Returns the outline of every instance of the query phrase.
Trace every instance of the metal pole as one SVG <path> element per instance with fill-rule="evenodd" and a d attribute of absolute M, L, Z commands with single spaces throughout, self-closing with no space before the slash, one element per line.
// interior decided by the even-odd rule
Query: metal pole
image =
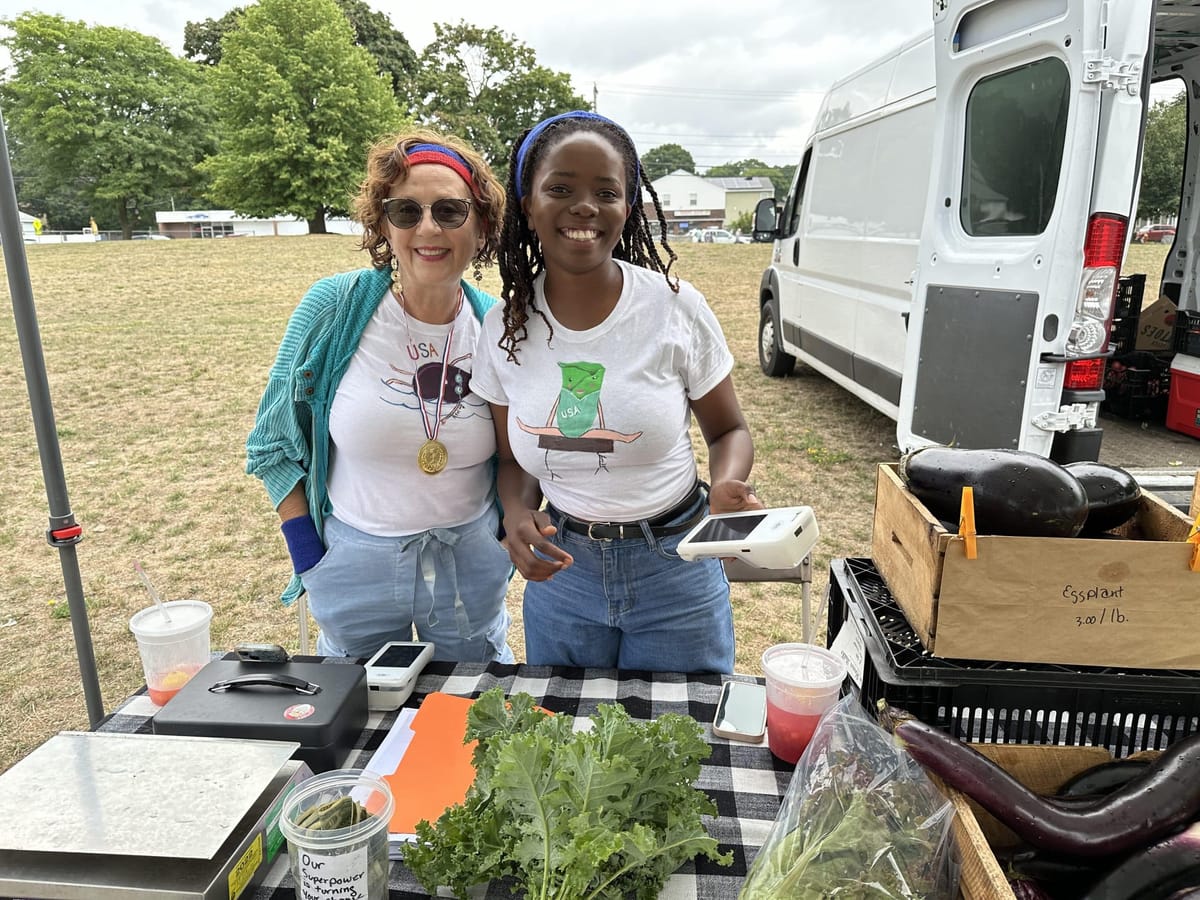
<path fill-rule="evenodd" d="M 91 727 L 95 728 L 104 717 L 104 713 L 86 607 L 75 548 L 82 535 L 70 509 L 27 262 L 2 112 L 0 112 L 0 236 L 29 397 L 50 513 L 47 541 L 59 550 L 82 683 Z"/>

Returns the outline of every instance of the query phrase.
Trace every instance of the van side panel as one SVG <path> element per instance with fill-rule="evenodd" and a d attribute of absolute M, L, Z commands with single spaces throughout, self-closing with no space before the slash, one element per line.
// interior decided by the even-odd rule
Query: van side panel
<path fill-rule="evenodd" d="M 812 148 L 800 226 L 795 237 L 781 242 L 775 267 L 779 275 L 781 332 L 784 348 L 886 414 L 897 416 L 912 281 L 930 172 L 928 165 L 933 122 L 932 59 L 931 41 L 925 39 L 835 85 L 823 105 Z"/>

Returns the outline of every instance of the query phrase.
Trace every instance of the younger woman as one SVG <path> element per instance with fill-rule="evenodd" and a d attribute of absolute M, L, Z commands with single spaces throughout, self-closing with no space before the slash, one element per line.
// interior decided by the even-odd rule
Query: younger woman
<path fill-rule="evenodd" d="M 733 361 L 717 321 L 696 289 L 671 278 L 654 245 L 643 206 L 643 187 L 666 233 L 661 207 L 650 184 L 642 185 L 635 147 L 622 127 L 591 112 L 572 112 L 545 120 L 521 136 L 511 155 L 500 250 L 504 305 L 485 316 L 472 383 L 475 392 L 492 404 L 500 462 L 498 484 L 510 557 L 528 582 L 524 597 L 525 644 L 528 663 L 689 672 L 732 672 L 734 641 L 728 582 L 718 559 L 685 563 L 674 551 L 684 534 L 706 514 L 762 507 L 746 483 L 754 458 L 751 439 L 730 378 Z M 688 429 L 694 413 L 708 447 L 711 491 L 699 481 Z M 539 485 L 549 504 L 543 512 L 529 503 Z M 663 238 L 671 263 L 676 258 Z"/>

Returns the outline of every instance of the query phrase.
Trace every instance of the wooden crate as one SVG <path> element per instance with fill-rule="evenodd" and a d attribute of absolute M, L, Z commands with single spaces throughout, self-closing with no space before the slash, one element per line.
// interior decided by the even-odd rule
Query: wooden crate
<path fill-rule="evenodd" d="M 1200 643 L 1188 637 L 1200 632 L 1200 573 L 1189 568 L 1195 544 L 1186 543 L 1192 521 L 1176 509 L 1148 493 L 1134 519 L 1121 529 L 1120 536 L 1100 539 L 978 536 L 976 560 L 966 559 L 964 539 L 949 532 L 901 483 L 894 465 L 880 465 L 871 545 L 874 563 L 927 650 L 938 657 L 1157 669 L 1200 669 Z"/>

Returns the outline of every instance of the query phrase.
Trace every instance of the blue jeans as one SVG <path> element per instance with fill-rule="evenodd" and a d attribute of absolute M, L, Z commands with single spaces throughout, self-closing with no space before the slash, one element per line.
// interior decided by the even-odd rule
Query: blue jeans
<path fill-rule="evenodd" d="M 674 551 L 687 532 L 656 538 L 643 528 L 643 537 L 606 541 L 567 531 L 560 526 L 552 541 L 574 557 L 574 564 L 544 582 L 527 582 L 524 595 L 524 627 L 527 662 L 532 665 L 556 665 L 660 671 L 732 673 L 734 664 L 734 638 L 729 584 L 719 560 L 684 561 Z M 677 522 L 690 520 L 708 500 L 702 497 L 691 509 L 679 515 Z"/>
<path fill-rule="evenodd" d="M 479 519 L 469 524 L 401 537 L 382 537 L 364 533 L 330 516 L 325 520 L 324 535 L 327 551 L 319 563 L 300 577 L 309 595 L 309 609 L 321 629 L 316 648 L 320 655 L 369 657 L 386 641 L 412 641 L 414 626 L 418 640 L 433 642 L 435 660 L 483 662 L 513 662 L 513 655 L 505 640 L 510 620 L 504 601 L 511 571 L 509 556 L 496 539 L 498 516 L 493 504 Z"/>

